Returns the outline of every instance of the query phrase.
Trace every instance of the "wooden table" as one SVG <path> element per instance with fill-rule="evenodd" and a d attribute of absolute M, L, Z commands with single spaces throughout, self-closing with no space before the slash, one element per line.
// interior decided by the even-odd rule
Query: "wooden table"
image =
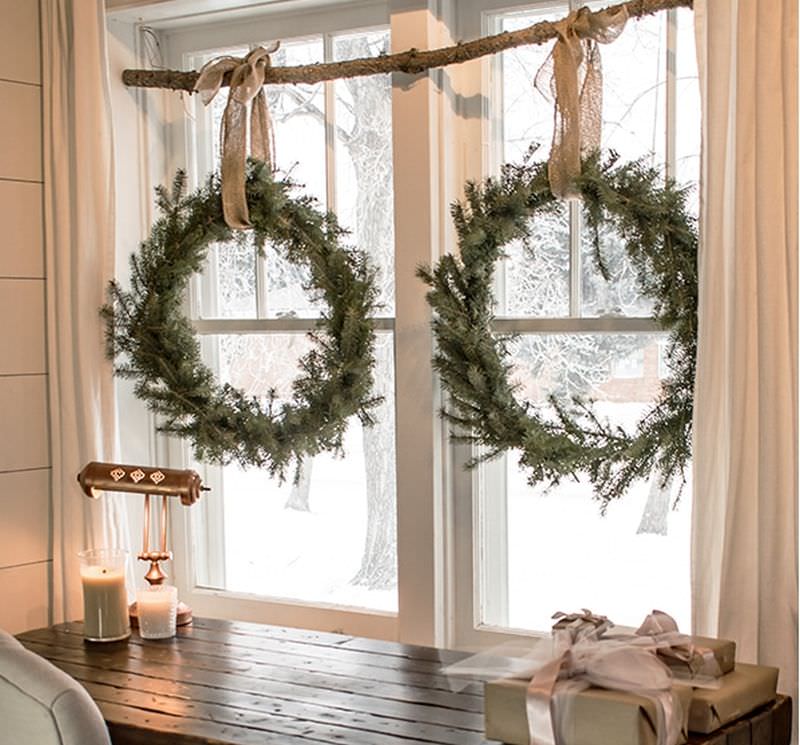
<path fill-rule="evenodd" d="M 136 633 L 126 642 L 95 644 L 84 642 L 82 623 L 69 623 L 24 633 L 17 638 L 25 645 L 81 682 L 98 704 L 108 724 L 115 745 L 209 744 L 228 745 L 307 745 L 314 743 L 357 745 L 484 745 L 482 685 L 472 684 L 459 693 L 452 692 L 440 666 L 464 657 L 462 653 L 304 630 L 195 618 L 191 626 L 180 628 L 175 639 L 145 642 Z M 693 739 L 690 745 L 728 745 L 744 743 L 738 734 Z"/>

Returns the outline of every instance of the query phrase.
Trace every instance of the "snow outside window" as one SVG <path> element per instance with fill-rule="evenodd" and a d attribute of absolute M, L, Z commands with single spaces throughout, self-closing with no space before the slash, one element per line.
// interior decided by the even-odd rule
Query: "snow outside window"
<path fill-rule="evenodd" d="M 637 624 L 654 606 L 673 613 L 684 630 L 690 628 L 689 544 L 691 500 L 690 481 L 683 485 L 672 481 L 662 488 L 657 478 L 638 484 L 602 517 L 588 483 L 566 481 L 554 489 L 530 488 L 513 452 L 481 469 L 473 484 L 476 503 L 474 628 L 547 630 L 553 611 L 589 608 L 624 624 Z M 606 282 L 592 264 L 590 236 L 583 229 L 579 205 L 565 205 L 558 214 L 537 218 L 532 254 L 521 245 L 511 245 L 497 270 L 498 329 L 520 332 L 512 353 L 512 374 L 524 399 L 545 404 L 548 395 L 592 397 L 600 413 L 624 427 L 631 427 L 657 394 L 663 374 L 663 334 L 647 320 L 652 302 L 640 295 L 619 237 L 610 231 L 601 236 L 612 277 Z M 623 160 L 645 157 L 682 182 L 697 182 L 699 154 L 699 104 L 690 11 L 679 10 L 631 22 L 616 42 L 601 47 L 604 76 L 603 148 L 615 150 Z M 552 134 L 552 107 L 531 90 L 531 82 L 550 48 L 524 47 L 503 53 L 490 62 L 489 114 L 492 167 L 521 160 L 532 141 L 542 144 L 538 157 L 546 158 Z M 499 32 L 565 16 L 570 8 L 567 0 L 488 16 L 489 30 Z"/>

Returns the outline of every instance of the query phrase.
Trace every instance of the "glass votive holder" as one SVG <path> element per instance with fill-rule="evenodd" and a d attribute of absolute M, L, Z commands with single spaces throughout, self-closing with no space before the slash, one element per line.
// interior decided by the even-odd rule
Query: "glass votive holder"
<path fill-rule="evenodd" d="M 129 614 L 125 575 L 127 552 L 121 549 L 90 549 L 79 553 L 84 606 L 84 637 L 90 642 L 108 642 L 121 640 L 130 636 Z"/>
<path fill-rule="evenodd" d="M 177 587 L 169 585 L 154 585 L 137 591 L 138 620 L 140 636 L 145 639 L 163 639 L 173 637 L 176 633 L 177 605 Z"/>

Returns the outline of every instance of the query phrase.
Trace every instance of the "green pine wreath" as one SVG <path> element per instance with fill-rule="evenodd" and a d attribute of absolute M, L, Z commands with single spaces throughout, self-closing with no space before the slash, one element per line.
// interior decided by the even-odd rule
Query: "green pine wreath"
<path fill-rule="evenodd" d="M 187 195 L 185 173 L 177 173 L 170 192 L 162 186 L 155 191 L 161 215 L 131 261 L 131 287 L 126 291 L 116 282 L 109 283 L 109 300 L 101 310 L 106 326 L 107 353 L 119 376 L 135 380 L 135 395 L 159 416 L 160 430 L 190 439 L 198 460 L 263 467 L 282 477 L 288 465 L 325 450 L 341 451 L 348 418 L 357 414 L 365 425 L 372 422 L 370 410 L 380 402 L 372 393 L 375 335 L 370 317 L 376 306 L 377 292 L 374 271 L 363 252 L 342 246 L 343 231 L 332 214 L 319 212 L 312 197 L 291 197 L 292 182 L 275 179 L 265 164 L 251 160 L 247 170 L 246 192 L 252 232 L 233 231 L 224 223 L 219 176 L 213 173 L 202 187 Z M 195 331 L 183 312 L 183 300 L 189 279 L 200 270 L 212 243 L 244 240 L 251 234 L 258 251 L 269 241 L 292 264 L 306 269 L 309 278 L 306 290 L 325 307 L 316 330 L 310 335 L 314 346 L 300 361 L 301 374 L 292 382 L 292 401 L 280 403 L 273 389 L 263 401 L 227 384 L 219 385 L 202 359 Z"/>
<path fill-rule="evenodd" d="M 591 400 L 550 398 L 547 407 L 519 400 L 510 381 L 509 336 L 493 334 L 493 271 L 506 243 L 520 238 L 529 245 L 535 216 L 553 211 L 558 204 L 548 185 L 546 162 L 504 166 L 500 177 L 466 185 L 465 201 L 454 206 L 452 212 L 459 243 L 459 255 L 445 255 L 434 268 L 421 267 L 417 273 L 430 287 L 427 298 L 434 312 L 432 324 L 437 346 L 434 363 L 448 397 L 442 415 L 452 426 L 453 438 L 481 446 L 469 467 L 513 449 L 521 452 L 519 465 L 528 471 L 528 482 L 556 484 L 562 479 L 587 474 L 604 511 L 610 501 L 622 497 L 633 481 L 659 474 L 661 485 L 682 474 L 691 456 L 691 435 L 697 335 L 697 226 L 686 205 L 688 189 L 679 187 L 642 161 L 620 165 L 615 154 L 587 159 L 579 182 L 585 219 L 594 236 L 594 260 L 600 273 L 607 275 L 599 234 L 601 226 L 611 224 L 621 237 L 633 265 L 640 291 L 654 300 L 654 317 L 669 334 L 667 361 L 669 373 L 655 402 L 638 422 L 634 433 L 610 424 L 594 412 Z"/>

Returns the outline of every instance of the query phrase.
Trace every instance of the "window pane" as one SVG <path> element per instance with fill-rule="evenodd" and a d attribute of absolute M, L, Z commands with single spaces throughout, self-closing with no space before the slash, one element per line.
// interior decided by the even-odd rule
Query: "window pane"
<path fill-rule="evenodd" d="M 497 316 L 538 316 L 555 317 L 569 315 L 569 215 L 565 204 L 554 213 L 538 217 L 533 227 L 534 233 L 527 246 L 517 240 L 504 247 L 505 257 L 498 262 L 495 281 L 496 311 Z M 546 159 L 552 137 L 553 116 L 551 106 L 542 95 L 534 89 L 533 80 L 550 53 L 548 45 L 534 45 L 511 49 L 493 57 L 491 61 L 494 84 L 491 99 L 491 117 L 495 143 L 495 154 L 500 163 L 521 162 L 532 143 L 540 146 L 537 157 Z M 493 17 L 494 30 L 501 32 L 517 30 L 545 20 L 557 20 L 569 12 L 568 3 L 556 1 L 535 9 L 501 14 Z"/>
<path fill-rule="evenodd" d="M 526 245 L 519 241 L 511 242 L 504 249 L 506 255 L 497 266 L 498 300 L 497 315 L 558 317 L 569 315 L 569 220 L 567 203 L 561 203 L 552 213 L 539 215 L 533 223 L 531 236 Z"/>
<path fill-rule="evenodd" d="M 199 317 L 204 318 L 252 318 L 256 316 L 256 263 L 253 248 L 249 242 L 245 244 L 212 244 L 209 248 L 208 259 L 200 280 L 200 298 Z M 224 87 L 205 110 L 198 97 L 195 101 L 195 110 L 199 128 L 208 127 L 202 140 L 203 146 L 197 157 L 198 165 L 207 167 L 209 171 L 218 169 L 220 164 L 219 131 L 228 96 Z M 199 66 L 218 56 L 225 55 L 243 58 L 248 52 L 247 47 L 232 47 L 209 52 L 194 58 L 192 63 Z M 206 173 L 197 173 L 198 184 L 204 181 Z"/>
<path fill-rule="evenodd" d="M 636 159 L 653 154 L 653 164 L 665 163 L 666 129 L 665 103 L 666 99 L 666 13 L 658 13 L 626 24 L 625 30 L 614 42 L 600 47 L 603 69 L 603 121 L 602 148 L 617 151 L 623 161 Z"/>
<path fill-rule="evenodd" d="M 213 244 L 209 250 L 207 262 L 202 274 L 201 283 L 201 318 L 254 318 L 257 314 L 256 291 L 256 254 L 251 241 L 247 240 L 241 243 Z"/>
<path fill-rule="evenodd" d="M 313 85 L 304 84 L 266 86 L 267 98 L 274 129 L 277 167 L 282 172 L 290 175 L 293 180 L 302 186 L 304 193 L 316 197 L 323 206 L 326 202 L 325 151 L 325 116 L 324 85 L 320 83 Z M 323 43 L 321 37 L 297 41 L 282 41 L 279 50 L 270 56 L 273 66 L 296 66 L 314 63 L 323 59 Z"/>
<path fill-rule="evenodd" d="M 501 128 L 496 134 L 502 138 L 501 162 L 520 162 L 532 143 L 540 144 L 539 157 L 546 158 L 551 144 L 553 132 L 553 111 L 551 103 L 540 93 L 534 89 L 534 81 L 537 72 L 549 56 L 551 44 L 520 47 L 502 52 L 494 58 L 494 71 L 499 83 L 500 90 L 493 91 L 493 106 L 497 107 L 493 115 L 500 116 Z M 517 30 L 545 20 L 554 21 L 559 20 L 569 14 L 569 3 L 555 1 L 536 9 L 496 16 L 497 30 L 503 32 Z M 496 99 L 494 94 L 498 95 L 503 103 Z"/>
<path fill-rule="evenodd" d="M 697 215 L 699 199 L 697 184 L 699 184 L 700 168 L 701 109 L 694 32 L 694 13 L 688 9 L 682 8 L 677 10 L 676 90 L 677 107 L 676 116 L 676 180 L 681 184 L 695 184 L 689 203 L 693 213 Z"/>
<path fill-rule="evenodd" d="M 482 623 L 534 630 L 549 629 L 553 611 L 588 607 L 622 624 L 636 624 L 656 606 L 673 614 L 682 628 L 690 628 L 689 583 L 689 547 L 691 496 L 688 484 L 683 488 L 677 510 L 671 509 L 678 493 L 679 483 L 661 491 L 656 480 L 638 484 L 621 500 L 611 504 L 603 517 L 588 482 L 566 480 L 552 490 L 527 485 L 525 472 L 517 467 L 517 453 L 509 452 L 504 463 L 487 464 L 482 470 L 484 500 L 481 506 L 482 535 L 493 536 L 481 550 L 485 558 Z M 548 394 L 590 396 L 596 400 L 596 412 L 630 431 L 659 390 L 663 334 L 522 335 L 512 350 L 513 378 L 521 385 L 520 396 L 544 406 Z M 506 585 L 507 593 L 497 591 L 500 584 Z M 504 606 L 494 599 L 508 597 Z M 504 479 L 506 489 L 496 487 Z"/>
<path fill-rule="evenodd" d="M 396 573 L 394 387 L 393 334 L 379 333 L 377 345 L 376 393 L 384 396 L 384 401 L 375 413 L 376 424 L 370 428 L 362 427 L 356 418 L 349 423 L 343 458 L 323 453 L 304 463 L 297 485 L 290 479 L 282 484 L 260 469 L 243 469 L 234 465 L 221 468 L 205 467 L 213 490 L 207 500 L 221 500 L 221 519 L 210 521 L 199 511 L 195 518 L 195 529 L 199 531 L 198 584 L 216 588 L 271 597 L 392 611 L 397 610 Z M 248 394 L 265 397 L 274 386 L 279 396 L 289 397 L 299 357 L 308 350 L 309 341 L 304 334 L 271 334 L 206 337 L 204 343 L 207 356 L 218 363 L 220 380 L 245 390 Z M 202 556 L 211 554 L 220 546 L 216 564 Z"/>
<path fill-rule="evenodd" d="M 600 230 L 600 252 L 609 276 L 608 281 L 603 277 L 597 265 L 595 257 L 594 235 L 584 223 L 582 227 L 581 246 L 581 315 L 585 317 L 612 316 L 623 316 L 644 317 L 653 315 L 653 300 L 641 295 L 633 265 L 627 254 L 624 242 L 616 230 L 607 225 L 603 225 Z"/>
<path fill-rule="evenodd" d="M 326 189 L 325 97 L 323 84 L 309 85 L 293 85 L 266 86 L 269 109 L 273 124 L 278 175 L 288 177 L 299 186 L 293 196 L 308 195 L 317 198 L 321 210 L 327 206 Z M 308 274 L 305 268 L 292 265 L 278 252 L 268 247 L 260 278 L 265 290 L 261 315 L 270 318 L 288 316 L 315 317 L 320 314 L 320 307 L 312 301 L 304 289 Z M 274 66 L 289 66 L 309 64 L 323 59 L 323 43 L 321 37 L 300 41 L 282 42 L 278 51 L 270 57 Z"/>
<path fill-rule="evenodd" d="M 335 81 L 335 109 L 336 212 L 341 224 L 352 232 L 354 243 L 371 256 L 379 271 L 380 301 L 382 305 L 377 315 L 394 316 L 394 224 L 391 97 L 391 79 L 389 75 L 375 75 Z M 335 36 L 333 42 L 333 54 L 336 61 L 382 55 L 389 52 L 389 30 L 380 30 Z"/>

